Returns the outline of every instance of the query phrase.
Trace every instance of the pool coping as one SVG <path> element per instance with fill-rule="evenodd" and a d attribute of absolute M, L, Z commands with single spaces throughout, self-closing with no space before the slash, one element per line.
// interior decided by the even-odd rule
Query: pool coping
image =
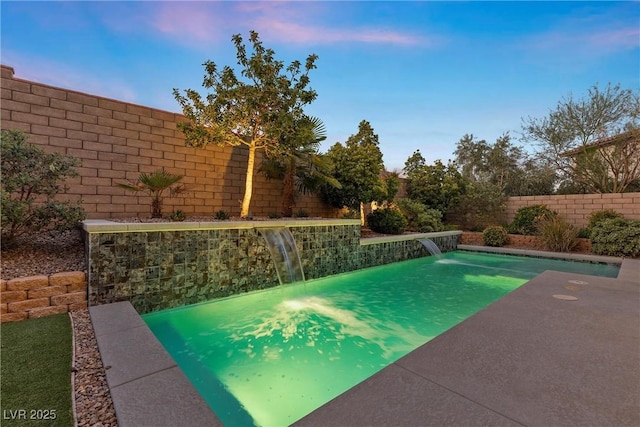
<path fill-rule="evenodd" d="M 288 227 L 321 226 L 346 225 L 360 225 L 360 220 L 346 219 L 283 219 L 275 220 L 250 220 L 234 221 L 230 220 L 210 221 L 159 222 L 119 222 L 107 220 L 85 220 L 81 223 L 83 228 L 88 234 L 99 233 L 117 233 L 173 231 L 215 230 L 234 229 L 242 229 Z"/>
<path fill-rule="evenodd" d="M 119 426 L 162 425 L 223 426 L 222 422 L 206 403 L 128 301 L 89 307 L 89 309 L 117 418 Z M 352 406 L 368 407 L 373 391 L 364 387 L 381 379 L 383 385 L 378 394 L 390 389 L 387 382 L 400 379 L 401 383 L 415 380 L 398 361 L 299 420 L 296 425 L 323 425 L 323 422 L 336 423 L 344 422 L 346 416 L 340 402 L 348 402 L 352 413 L 360 413 Z M 631 283 L 640 289 L 640 260 L 603 257 L 583 256 L 583 258 L 569 258 L 599 262 L 621 264 L 620 273 L 616 279 L 587 276 L 591 282 L 609 281 Z M 456 401 L 448 415 L 444 414 L 441 421 L 461 418 L 446 418 L 456 414 L 466 414 L 476 420 L 485 419 L 488 423 L 498 425 L 510 419 L 492 411 L 488 412 L 476 403 L 455 397 Z M 502 299 L 405 356 L 402 360 L 409 359 L 435 341 L 441 342 L 455 329 L 464 324 L 468 324 L 480 314 L 499 303 Z M 420 391 L 429 394 L 433 393 L 451 399 L 450 393 L 457 394 L 455 390 L 442 390 L 430 383 L 428 389 Z M 559 258 L 562 256 L 547 252 L 523 251 L 548 258 Z M 424 415 L 408 402 L 402 413 L 414 411 L 417 417 Z M 481 251 L 482 247 L 460 245 L 459 249 Z M 337 405 L 332 421 L 327 418 L 327 412 Z M 375 408 L 368 408 L 366 413 L 373 417 Z M 544 273 L 518 288 L 526 287 Z M 512 250 L 512 254 L 524 255 L 522 251 Z M 377 412 L 384 411 L 384 407 L 378 407 Z"/>

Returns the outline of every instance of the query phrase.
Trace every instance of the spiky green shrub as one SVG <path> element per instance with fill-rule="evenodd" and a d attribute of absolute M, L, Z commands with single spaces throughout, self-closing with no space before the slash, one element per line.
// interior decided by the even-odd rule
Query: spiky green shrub
<path fill-rule="evenodd" d="M 304 209 L 300 209 L 296 212 L 295 217 L 300 218 L 305 218 L 309 217 L 309 213 L 305 210 Z"/>
<path fill-rule="evenodd" d="M 546 218 L 538 222 L 538 232 L 541 238 L 544 248 L 547 250 L 559 252 L 568 252 L 572 250 L 577 246 L 578 242 L 577 238 L 578 230 L 562 218 L 557 215 L 554 215 Z"/>
<path fill-rule="evenodd" d="M 591 232 L 592 251 L 596 254 L 603 255 L 636 257 L 640 256 L 640 220 L 628 220 L 621 218 L 615 218 L 613 219 L 604 219 L 596 223 Z"/>
<path fill-rule="evenodd" d="M 485 245 L 495 247 L 500 247 L 505 245 L 508 241 L 508 233 L 506 229 L 502 226 L 488 226 L 483 232 L 483 241 Z"/>
<path fill-rule="evenodd" d="M 385 208 L 383 209 L 378 209 L 367 215 L 367 224 L 372 231 L 385 234 L 402 234 L 406 229 L 407 225 L 407 221 L 403 215 L 398 210 L 391 208 Z"/>
<path fill-rule="evenodd" d="M 0 169 L 2 173 L 1 188 L 1 230 L 3 245 L 11 246 L 17 237 L 30 232 L 61 231 L 73 228 L 86 218 L 86 214 L 80 202 L 60 201 L 58 196 L 66 190 L 64 182 L 67 178 L 78 176 L 76 168 L 81 162 L 75 158 L 57 153 L 46 154 L 40 147 L 27 143 L 27 137 L 22 131 L 2 130 L 0 141 Z"/>
<path fill-rule="evenodd" d="M 141 191 L 147 193 L 152 199 L 151 209 L 153 218 L 162 218 L 162 203 L 167 190 L 170 198 L 185 191 L 185 186 L 177 184 L 184 176 L 169 173 L 163 168 L 150 173 L 141 173 L 138 178 L 137 182 L 123 183 L 118 183 L 117 186 L 128 191 L 137 192 Z"/>
<path fill-rule="evenodd" d="M 176 210 L 172 212 L 169 218 L 173 221 L 176 222 L 181 222 L 185 220 L 186 218 L 186 214 L 181 210 Z"/>
<path fill-rule="evenodd" d="M 442 218 L 442 213 L 435 209 L 430 209 L 421 202 L 407 198 L 401 198 L 396 201 L 395 204 L 407 220 L 407 231 L 428 232 L 442 231 L 444 227 L 441 220 Z"/>
<path fill-rule="evenodd" d="M 226 220 L 230 218 L 230 214 L 227 212 L 223 210 L 219 210 L 214 213 L 214 218 L 218 220 Z"/>
<path fill-rule="evenodd" d="M 510 233 L 524 235 L 538 235 L 538 228 L 537 223 L 549 217 L 556 215 L 555 212 L 547 208 L 546 205 L 533 205 L 518 209 L 513 220 L 508 229 Z"/>

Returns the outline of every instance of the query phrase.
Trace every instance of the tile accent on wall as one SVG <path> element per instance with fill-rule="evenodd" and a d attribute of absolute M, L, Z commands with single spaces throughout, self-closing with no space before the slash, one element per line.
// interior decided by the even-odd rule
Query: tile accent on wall
<path fill-rule="evenodd" d="M 279 285 L 276 271 L 264 239 L 255 228 L 233 228 L 179 231 L 117 232 L 90 233 L 87 239 L 89 258 L 89 305 L 97 305 L 126 300 L 130 301 L 139 313 L 144 313 L 191 304 Z M 415 239 L 360 245 L 360 225 L 308 225 L 290 227 L 302 262 L 306 279 L 312 279 L 429 255 L 428 251 Z M 454 232 L 449 235 L 432 238 L 444 252 L 456 249 L 460 235 Z"/>

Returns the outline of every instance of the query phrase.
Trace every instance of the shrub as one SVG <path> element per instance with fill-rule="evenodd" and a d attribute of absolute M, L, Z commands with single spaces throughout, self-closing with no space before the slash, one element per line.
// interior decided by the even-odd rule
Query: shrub
<path fill-rule="evenodd" d="M 588 220 L 587 229 L 586 227 L 587 238 L 590 238 L 591 232 L 594 227 L 601 221 L 607 219 L 611 219 L 624 218 L 621 214 L 611 209 L 607 209 L 599 211 L 595 211 L 590 214 Z"/>
<path fill-rule="evenodd" d="M 282 214 L 279 212 L 274 212 L 276 211 L 269 213 L 268 217 L 271 219 L 278 219 L 282 218 Z"/>
<path fill-rule="evenodd" d="M 176 210 L 174 211 L 173 211 L 169 218 L 173 221 L 177 222 L 181 222 L 185 220 L 186 218 L 186 216 L 184 212 L 180 210 Z"/>
<path fill-rule="evenodd" d="M 296 212 L 295 217 L 300 218 L 305 218 L 309 217 L 309 213 L 305 210 L 303 209 L 301 209 Z"/>
<path fill-rule="evenodd" d="M 575 248 L 578 244 L 577 237 L 578 232 L 576 228 L 563 219 L 556 215 L 545 218 L 538 223 L 538 231 L 545 249 L 558 252 L 568 252 Z"/>
<path fill-rule="evenodd" d="M 47 154 L 39 147 L 27 143 L 25 133 L 13 130 L 2 130 L 0 141 L 0 168 L 2 172 L 1 191 L 1 232 L 4 244 L 10 246 L 16 237 L 28 232 L 59 231 L 71 229 L 87 216 L 79 202 L 61 201 L 55 197 L 59 194 L 67 190 L 62 183 L 68 178 L 78 176 L 76 168 L 80 163 L 78 159 L 57 153 Z"/>
<path fill-rule="evenodd" d="M 230 218 L 230 214 L 227 212 L 223 210 L 219 210 L 214 213 L 214 218 L 218 220 L 226 220 Z"/>
<path fill-rule="evenodd" d="M 402 234 L 405 230 L 407 226 L 407 221 L 403 215 L 398 211 L 392 208 L 385 208 L 383 209 L 378 209 L 374 211 L 367 216 L 367 222 L 370 229 L 375 232 L 386 234 Z"/>
<path fill-rule="evenodd" d="M 508 241 L 508 233 L 506 229 L 502 226 L 488 226 L 483 232 L 483 240 L 484 244 L 488 246 L 499 247 L 504 246 Z"/>
<path fill-rule="evenodd" d="M 538 235 L 537 223 L 547 218 L 556 214 L 544 205 L 533 205 L 518 209 L 512 222 L 509 227 L 509 231 L 514 234 L 529 235 Z"/>
<path fill-rule="evenodd" d="M 407 221 L 407 230 L 421 232 L 429 232 L 442 231 L 444 227 L 441 220 L 443 214 L 439 211 L 434 209 L 430 209 L 425 205 L 418 201 L 406 198 L 403 198 L 396 201 L 395 203 L 402 214 L 403 214 Z"/>
<path fill-rule="evenodd" d="M 614 256 L 623 256 L 636 257 L 640 256 L 640 220 L 628 220 L 621 218 L 615 218 L 613 219 L 604 219 L 596 223 L 591 232 L 592 251 L 596 254 Z"/>
<path fill-rule="evenodd" d="M 605 219 L 611 219 L 622 218 L 621 214 L 611 209 L 604 209 L 606 210 L 595 211 L 590 214 L 588 220 L 587 229 L 591 229 L 595 226 L 601 221 Z"/>
<path fill-rule="evenodd" d="M 117 186 L 126 190 L 135 192 L 142 191 L 147 193 L 152 199 L 151 209 L 153 218 L 162 218 L 162 203 L 165 191 L 169 190 L 169 198 L 186 191 L 184 185 L 175 185 L 184 177 L 172 174 L 163 169 L 159 169 L 151 173 L 141 173 L 136 182 L 124 183 L 118 183 Z"/>

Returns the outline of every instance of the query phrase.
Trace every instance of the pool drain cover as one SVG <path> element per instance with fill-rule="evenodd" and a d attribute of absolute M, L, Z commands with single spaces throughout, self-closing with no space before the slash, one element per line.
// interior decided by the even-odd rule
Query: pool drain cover
<path fill-rule="evenodd" d="M 554 294 L 553 297 L 560 300 L 570 301 L 574 301 L 579 299 L 578 298 L 574 296 L 568 295 L 558 294 Z"/>

